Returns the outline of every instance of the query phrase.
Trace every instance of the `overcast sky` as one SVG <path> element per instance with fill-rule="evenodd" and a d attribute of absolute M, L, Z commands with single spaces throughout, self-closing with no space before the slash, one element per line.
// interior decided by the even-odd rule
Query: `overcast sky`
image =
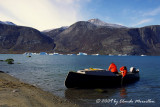
<path fill-rule="evenodd" d="M 160 24 L 160 0 L 0 0 L 0 21 L 10 21 L 18 25 L 33 27 L 39 30 L 43 30 L 61 27 L 62 26 L 69 26 L 74 23 L 78 21 L 86 21 L 93 18 L 97 18 L 103 21 L 110 23 L 114 23 L 119 24 L 130 27 L 140 27 L 148 25 L 155 25 Z"/>

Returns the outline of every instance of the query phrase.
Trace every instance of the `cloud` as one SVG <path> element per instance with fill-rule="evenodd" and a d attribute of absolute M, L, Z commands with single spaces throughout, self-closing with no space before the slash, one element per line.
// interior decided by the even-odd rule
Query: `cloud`
<path fill-rule="evenodd" d="M 160 12 L 160 7 L 156 8 L 154 10 L 144 13 L 143 16 L 154 16 L 159 14 Z"/>
<path fill-rule="evenodd" d="M 151 19 L 144 19 L 140 21 L 133 25 L 131 26 L 138 26 L 143 24 L 148 23 L 154 20 L 150 18 Z"/>
<path fill-rule="evenodd" d="M 26 26 L 30 26 L 36 28 L 40 30 L 44 30 L 59 27 L 64 26 L 68 26 L 72 24 L 77 21 L 81 17 L 80 13 L 81 3 L 86 1 L 84 0 L 42 0 L 1 0 L 0 3 L 0 11 L 1 17 L 0 15 L 0 20 L 5 21 L 13 21 L 13 23 Z M 87 0 L 88 3 L 91 0 Z"/>
<path fill-rule="evenodd" d="M 71 4 L 75 2 L 79 2 L 79 0 L 54 0 L 57 2 L 67 4 Z"/>

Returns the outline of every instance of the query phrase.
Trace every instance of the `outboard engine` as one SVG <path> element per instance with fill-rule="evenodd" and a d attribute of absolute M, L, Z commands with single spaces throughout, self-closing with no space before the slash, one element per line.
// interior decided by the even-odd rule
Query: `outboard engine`
<path fill-rule="evenodd" d="M 139 72 L 139 69 L 137 69 L 136 72 Z"/>
<path fill-rule="evenodd" d="M 131 67 L 130 70 L 130 72 L 134 73 L 137 72 L 136 69 L 137 68 Z M 139 70 L 138 69 L 138 71 L 139 71 Z"/>

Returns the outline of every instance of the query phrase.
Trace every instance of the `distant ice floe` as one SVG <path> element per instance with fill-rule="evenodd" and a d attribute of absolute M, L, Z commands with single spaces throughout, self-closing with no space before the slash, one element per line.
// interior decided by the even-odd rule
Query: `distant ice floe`
<path fill-rule="evenodd" d="M 22 55 L 62 55 L 64 54 L 54 53 L 48 53 L 44 52 L 36 53 L 26 52 Z"/>
<path fill-rule="evenodd" d="M 87 53 L 84 53 L 80 52 L 76 55 L 87 55 Z"/>
<path fill-rule="evenodd" d="M 30 55 L 28 56 L 33 55 L 70 55 L 68 56 L 77 55 L 89 55 L 87 53 L 80 52 L 77 54 L 60 54 L 55 52 L 53 53 L 48 53 L 44 52 L 36 53 L 26 52 L 22 55 Z M 108 56 L 130 56 L 127 54 L 117 54 L 119 55 L 108 54 Z M 96 53 L 98 54 L 90 54 L 90 55 L 95 56 L 99 56 L 101 54 Z M 144 54 L 140 55 L 141 56 L 148 56 L 146 55 L 142 55 Z"/>
<path fill-rule="evenodd" d="M 76 54 L 66 54 L 70 56 L 74 55 Z"/>
<path fill-rule="evenodd" d="M 99 54 L 91 54 L 94 56 L 99 56 Z"/>
<path fill-rule="evenodd" d="M 148 55 L 143 55 L 143 54 L 140 56 L 146 56 Z"/>
<path fill-rule="evenodd" d="M 114 55 L 110 54 L 107 56 L 129 56 L 126 54 L 122 54 Z"/>

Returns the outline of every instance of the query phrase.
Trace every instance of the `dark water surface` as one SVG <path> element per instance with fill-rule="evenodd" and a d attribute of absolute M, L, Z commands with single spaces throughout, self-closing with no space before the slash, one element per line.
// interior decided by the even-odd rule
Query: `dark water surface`
<path fill-rule="evenodd" d="M 83 106 L 92 107 L 120 106 L 120 107 L 124 106 L 131 107 L 138 106 L 142 107 L 143 106 L 156 107 L 160 106 L 160 56 L 103 56 L 80 56 L 72 55 L 74 56 L 60 55 L 33 55 L 30 59 L 24 55 L 4 54 L 0 54 L 0 59 L 3 60 L 8 58 L 12 58 L 15 60 L 15 64 L 9 65 L 5 62 L 0 62 L 0 70 L 7 72 L 23 81 L 37 86 L 56 95 L 74 102 Z M 100 68 L 107 69 L 111 62 L 113 62 L 117 65 L 118 69 L 122 66 L 126 65 L 128 69 L 133 66 L 140 69 L 140 81 L 125 87 L 108 89 L 68 89 L 64 86 L 64 82 L 68 72 L 72 70 L 72 71 L 76 71 L 80 69 L 88 68 L 92 67 L 93 68 Z"/>

